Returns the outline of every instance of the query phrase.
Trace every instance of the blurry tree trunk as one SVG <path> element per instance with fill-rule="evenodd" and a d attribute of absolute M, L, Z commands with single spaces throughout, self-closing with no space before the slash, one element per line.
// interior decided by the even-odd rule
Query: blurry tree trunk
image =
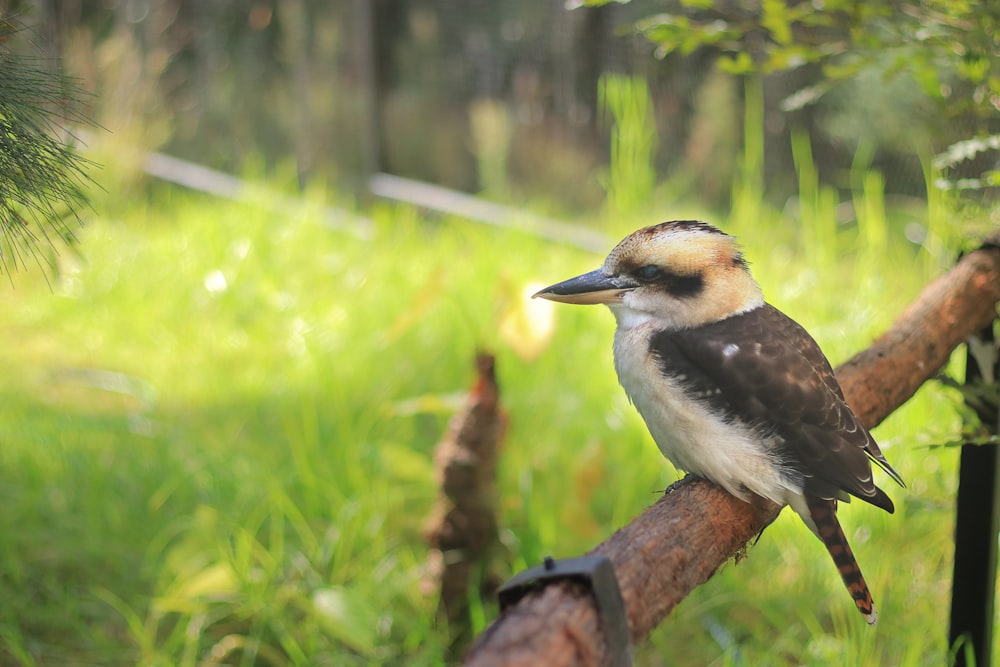
<path fill-rule="evenodd" d="M 190 24 L 192 28 L 192 44 L 195 52 L 194 77 L 195 85 L 194 96 L 199 102 L 190 109 L 201 120 L 207 119 L 212 101 L 211 89 L 214 79 L 214 73 L 219 70 L 220 46 L 216 30 L 220 23 L 217 9 L 212 8 L 214 3 L 204 2 L 194 5 L 194 17 Z"/>
<path fill-rule="evenodd" d="M 596 83 L 603 71 L 623 69 L 624 67 L 616 53 L 614 13 L 616 9 L 615 5 L 580 8 L 582 13 L 574 42 L 572 58 L 576 62 L 574 87 L 577 98 L 585 110 L 592 115 L 587 121 L 596 138 L 596 125 L 592 120 L 597 117 L 598 100 Z M 572 117 L 578 111 L 570 110 L 568 117 Z"/>
<path fill-rule="evenodd" d="M 489 573 L 490 561 L 498 545 L 496 470 L 497 452 L 505 429 L 506 417 L 500 404 L 494 356 L 480 353 L 476 359 L 477 379 L 464 407 L 451 421 L 447 432 L 435 449 L 435 460 L 441 491 L 425 534 L 432 551 L 430 555 L 430 574 L 440 586 L 439 617 L 447 622 L 451 643 L 449 651 L 451 659 L 459 659 L 471 637 L 468 597 L 470 587 L 478 580 L 483 582 L 480 593 L 486 598 L 492 598 L 498 583 Z"/>
<path fill-rule="evenodd" d="M 382 170 L 380 93 L 378 73 L 380 64 L 378 57 L 377 44 L 375 0 L 353 0 L 353 12 L 354 43 L 353 47 L 354 69 L 362 90 L 361 121 L 362 130 L 360 140 L 362 182 L 367 185 L 360 190 L 364 195 L 370 191 L 367 186 L 372 176 Z"/>
<path fill-rule="evenodd" d="M 46 49 L 55 59 L 61 57 L 62 43 L 62 36 L 65 24 L 62 17 L 72 12 L 64 5 L 76 5 L 78 10 L 78 2 L 67 3 L 60 3 L 56 0 L 37 0 L 37 14 L 41 24 L 36 29 L 43 37 Z M 7 14 L 4 7 L 2 11 L 3 15 Z M 0 8 L 6 3 L 0 2 Z"/>
<path fill-rule="evenodd" d="M 304 185 L 313 171 L 315 163 L 315 131 L 311 100 L 311 86 L 312 80 L 310 60 L 312 33 L 310 26 L 310 11 L 304 0 L 287 0 L 278 5 L 280 24 L 283 28 L 285 38 L 284 49 L 293 74 L 294 107 L 298 116 L 293 127 L 298 178 L 300 186 Z"/>

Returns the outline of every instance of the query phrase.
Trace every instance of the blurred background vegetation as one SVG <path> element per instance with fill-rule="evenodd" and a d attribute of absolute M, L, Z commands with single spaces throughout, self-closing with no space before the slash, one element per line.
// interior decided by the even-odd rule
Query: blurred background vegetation
<path fill-rule="evenodd" d="M 437 493 L 431 452 L 471 381 L 475 350 L 494 349 L 510 425 L 498 468 L 503 577 L 543 559 L 581 554 L 648 505 L 675 477 L 617 386 L 610 358 L 611 317 L 596 309 L 557 309 L 525 299 L 535 288 L 595 267 L 614 241 L 640 226 L 674 218 L 702 217 L 739 236 L 769 299 L 811 330 L 836 364 L 866 345 L 981 231 L 994 227 L 1000 92 L 999 7 L 956 0 L 783 2 L 681 1 L 577 4 L 560 1 L 355 0 L 351 2 L 218 0 L 4 2 L 5 17 L 23 27 L 4 41 L 4 68 L 14 53 L 76 78 L 85 98 L 53 119 L 54 136 L 80 136 L 82 184 L 91 178 L 90 209 L 47 212 L 64 224 L 44 271 L 10 271 L 0 334 L 0 558 L 0 664 L 200 665 L 221 664 L 437 665 L 447 656 L 448 630 L 438 619 L 422 529 Z M 892 518 L 859 506 L 844 508 L 844 523 L 881 609 L 877 629 L 862 627 L 824 550 L 793 517 L 781 517 L 749 554 L 694 593 L 638 651 L 638 664 L 937 665 L 948 661 L 947 621 L 957 451 L 937 445 L 957 439 L 963 415 L 955 392 L 933 383 L 875 431 L 889 459 L 907 481 Z M 448 187 L 574 225 L 562 244 L 531 234 L 531 224 L 500 228 L 371 195 L 369 179 L 382 172 Z M 221 184 L 226 200 L 149 178 L 150 150 L 242 177 L 186 169 L 195 185 Z M 474 630 L 497 614 L 492 601 L 470 593 Z"/>
<path fill-rule="evenodd" d="M 111 4 L 68 0 L 38 3 L 38 34 L 95 96 L 97 117 L 122 140 L 237 173 L 258 159 L 270 167 L 293 158 L 301 181 L 317 178 L 353 191 L 376 169 L 517 202 L 542 200 L 570 215 L 590 210 L 602 201 L 609 181 L 610 137 L 620 119 L 601 92 L 601 76 L 639 77 L 644 83 L 646 158 L 666 199 L 689 195 L 715 207 L 726 207 L 744 140 L 746 80 L 761 86 L 758 128 L 764 148 L 762 170 L 769 200 L 782 204 L 798 189 L 791 137 L 809 141 L 821 182 L 847 191 L 852 166 L 871 166 L 883 174 L 887 195 L 923 198 L 929 160 L 955 142 L 997 132 L 996 7 L 957 0 L 830 2 L 818 9 L 807 3 L 665 2 L 597 3 L 567 8 L 562 2 L 476 2 L 396 0 L 337 2 L 203 2 L 124 0 Z M 980 174 L 997 156 L 988 154 L 962 164 L 958 175 Z"/>

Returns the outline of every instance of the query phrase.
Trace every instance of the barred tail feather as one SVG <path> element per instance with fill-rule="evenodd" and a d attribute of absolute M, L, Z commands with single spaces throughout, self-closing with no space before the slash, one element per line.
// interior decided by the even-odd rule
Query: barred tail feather
<path fill-rule="evenodd" d="M 806 499 L 811 517 L 816 527 L 816 532 L 823 542 L 838 568 L 845 585 L 854 600 L 856 606 L 869 625 L 875 625 L 878 617 L 869 589 L 836 515 L 836 501 L 821 499 L 807 494 Z"/>

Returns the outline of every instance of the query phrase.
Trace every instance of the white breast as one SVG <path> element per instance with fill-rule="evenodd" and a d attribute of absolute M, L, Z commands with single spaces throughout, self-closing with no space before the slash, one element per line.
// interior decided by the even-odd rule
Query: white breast
<path fill-rule="evenodd" d="M 723 415 L 712 413 L 706 404 L 687 395 L 678 378 L 672 380 L 663 375 L 658 363 L 649 353 L 649 341 L 654 329 L 651 321 L 630 327 L 618 327 L 615 336 L 614 350 L 615 364 L 620 383 L 644 420 L 654 440 L 663 454 L 678 468 L 712 481 L 743 500 L 748 500 L 748 491 L 781 504 L 791 503 L 803 494 L 801 484 L 792 483 L 781 471 L 772 451 L 773 445 L 739 422 L 727 423 Z"/>

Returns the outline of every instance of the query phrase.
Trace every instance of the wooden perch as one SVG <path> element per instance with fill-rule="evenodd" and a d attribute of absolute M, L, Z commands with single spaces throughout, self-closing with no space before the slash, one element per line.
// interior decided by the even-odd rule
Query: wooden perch
<path fill-rule="evenodd" d="M 781 508 L 766 500 L 753 505 L 739 501 L 712 484 L 689 477 L 676 484 L 650 508 L 591 551 L 611 558 L 626 606 L 632 644 L 642 640 L 693 589 L 710 578 L 720 566 L 744 550 L 748 542 L 776 518 Z M 1000 232 L 981 249 L 964 256 L 953 269 L 929 285 L 883 336 L 836 370 L 849 403 L 866 426 L 874 427 L 912 396 L 924 382 L 935 375 L 960 343 L 995 319 L 1000 298 Z M 562 580 L 531 593 L 509 608 L 481 634 L 466 656 L 466 666 L 535 665 L 559 666 L 608 664 L 608 649 L 590 591 L 579 584 Z"/>

